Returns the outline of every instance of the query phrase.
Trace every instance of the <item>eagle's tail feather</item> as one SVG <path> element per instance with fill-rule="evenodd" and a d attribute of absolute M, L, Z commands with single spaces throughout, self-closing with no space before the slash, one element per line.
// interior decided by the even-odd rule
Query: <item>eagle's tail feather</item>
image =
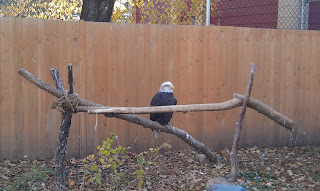
<path fill-rule="evenodd" d="M 160 135 L 160 131 L 156 130 L 153 130 L 153 135 L 156 140 L 158 140 L 158 139 Z"/>

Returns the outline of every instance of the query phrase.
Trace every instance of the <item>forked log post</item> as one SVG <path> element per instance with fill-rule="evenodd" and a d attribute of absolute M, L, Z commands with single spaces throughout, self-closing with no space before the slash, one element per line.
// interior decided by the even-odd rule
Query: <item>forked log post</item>
<path fill-rule="evenodd" d="M 208 157 L 211 161 L 215 161 L 222 160 L 220 156 L 208 148 L 202 143 L 193 138 L 192 136 L 183 130 L 173 126 L 169 125 L 163 126 L 156 122 L 147 119 L 137 115 L 131 114 L 115 114 L 111 116 L 104 114 L 108 117 L 113 117 L 127 121 L 133 123 L 140 125 L 145 128 L 148 128 L 176 135 L 198 151 L 202 153 Z M 64 94 L 63 92 L 55 88 L 44 82 L 29 72 L 22 68 L 17 72 L 22 76 L 30 82 L 40 88 L 44 90 L 50 94 L 58 98 L 62 97 Z M 83 109 L 87 107 L 111 107 L 109 106 L 104 106 L 100 104 L 97 104 L 81 98 L 79 98 L 79 104 Z"/>
<path fill-rule="evenodd" d="M 68 108 L 66 112 L 61 112 L 61 122 L 59 136 L 57 140 L 57 146 L 55 156 L 55 176 L 56 186 L 58 190 L 66 190 L 65 179 L 65 159 L 66 149 L 68 137 L 70 130 L 72 115 L 73 112 L 71 108 Z M 61 91 L 65 92 L 65 90 L 59 73 L 57 69 L 53 67 L 50 71 L 53 79 L 57 88 Z M 72 69 L 72 65 L 68 63 L 68 78 L 69 88 L 70 86 L 69 94 L 73 94 L 73 86 L 72 82 L 73 80 Z M 65 96 L 68 96 L 66 92 Z"/>
<path fill-rule="evenodd" d="M 252 64 L 250 73 L 249 80 L 248 84 L 244 101 L 240 111 L 240 114 L 237 122 L 236 125 L 235 135 L 234 136 L 233 143 L 230 155 L 231 169 L 231 178 L 233 182 L 236 182 L 237 178 L 238 169 L 238 165 L 237 154 L 240 136 L 242 128 L 246 110 L 251 92 L 253 84 L 254 76 L 255 72 L 255 68 L 256 68 L 255 64 Z"/>

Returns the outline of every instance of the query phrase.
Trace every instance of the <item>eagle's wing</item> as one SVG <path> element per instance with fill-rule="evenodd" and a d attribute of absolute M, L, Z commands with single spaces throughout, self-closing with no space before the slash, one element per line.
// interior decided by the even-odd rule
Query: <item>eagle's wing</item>
<path fill-rule="evenodd" d="M 161 92 L 158 92 L 152 99 L 150 105 L 151 106 L 161 106 L 162 96 Z M 151 113 L 150 116 L 150 120 L 156 121 L 157 119 L 157 113 Z"/>

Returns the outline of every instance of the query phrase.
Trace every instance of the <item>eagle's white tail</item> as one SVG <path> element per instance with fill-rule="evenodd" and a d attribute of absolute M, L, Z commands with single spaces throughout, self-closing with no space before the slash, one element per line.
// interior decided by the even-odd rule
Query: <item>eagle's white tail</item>
<path fill-rule="evenodd" d="M 160 135 L 160 131 L 156 130 L 153 130 L 153 135 L 156 140 L 158 140 L 158 139 Z"/>

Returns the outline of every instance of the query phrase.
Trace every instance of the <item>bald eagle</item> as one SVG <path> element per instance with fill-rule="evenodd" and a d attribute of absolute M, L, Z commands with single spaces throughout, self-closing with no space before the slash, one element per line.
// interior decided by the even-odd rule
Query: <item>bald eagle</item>
<path fill-rule="evenodd" d="M 173 91 L 174 87 L 172 83 L 168 81 L 161 84 L 160 89 L 158 93 L 153 96 L 155 97 L 152 98 L 150 106 L 160 106 L 175 105 L 177 104 L 177 100 L 174 97 Z M 150 116 L 150 120 L 155 121 L 159 123 L 164 126 L 164 125 L 168 125 L 172 117 L 173 113 L 172 112 L 169 112 L 165 113 L 151 113 Z M 153 130 L 153 132 L 155 139 L 158 139 L 160 131 Z"/>

